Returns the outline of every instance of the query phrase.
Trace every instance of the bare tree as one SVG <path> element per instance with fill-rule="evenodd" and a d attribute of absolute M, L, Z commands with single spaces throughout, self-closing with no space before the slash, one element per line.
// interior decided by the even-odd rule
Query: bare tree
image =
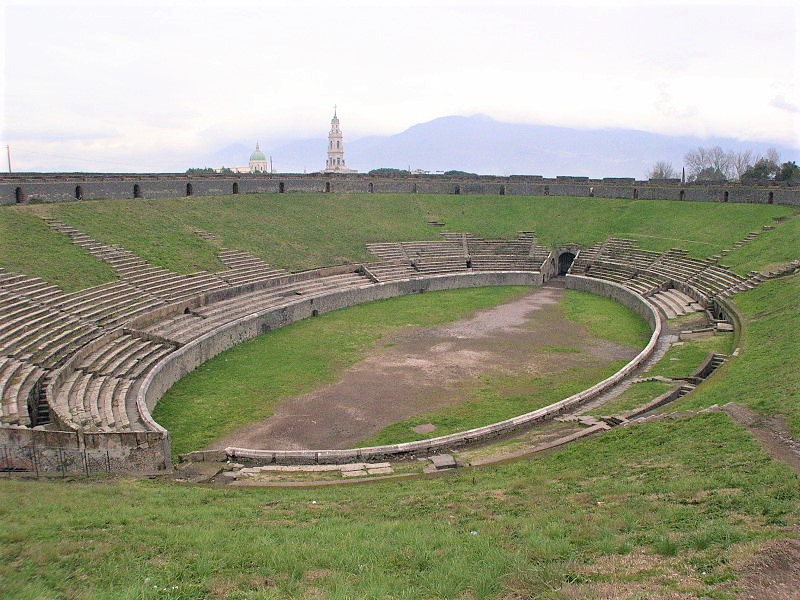
<path fill-rule="evenodd" d="M 710 178 L 716 180 L 726 179 L 732 176 L 733 153 L 726 152 L 720 146 L 709 148 L 700 147 L 695 151 L 690 152 L 685 155 L 685 161 L 689 171 L 689 176 L 690 180 L 694 180 Z"/>
<path fill-rule="evenodd" d="M 747 150 L 739 153 L 731 153 L 731 160 L 732 174 L 735 178 L 740 180 L 742 176 L 755 162 L 756 158 L 751 150 Z"/>
<path fill-rule="evenodd" d="M 769 148 L 766 153 L 764 157 L 769 163 L 776 165 L 780 165 L 780 155 L 778 151 L 774 148 Z"/>
<path fill-rule="evenodd" d="M 648 179 L 669 179 L 676 178 L 677 174 L 671 163 L 664 161 L 658 161 L 653 166 L 648 175 Z"/>

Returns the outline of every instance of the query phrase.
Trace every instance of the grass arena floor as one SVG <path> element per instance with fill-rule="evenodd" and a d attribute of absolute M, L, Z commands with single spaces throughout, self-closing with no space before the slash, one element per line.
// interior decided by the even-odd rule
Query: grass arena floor
<path fill-rule="evenodd" d="M 402 598 L 581 599 L 789 597 L 800 571 L 800 476 L 769 456 L 756 439 L 723 412 L 617 429 L 546 455 L 493 467 L 368 485 L 303 489 L 241 488 L 187 485 L 167 480 L 104 479 L 59 481 L 0 480 L 0 591 L 7 598 Z M 738 272 L 771 267 L 800 256 L 799 219 L 772 220 L 792 215 L 791 207 L 589 199 L 288 194 L 267 196 L 97 202 L 0 208 L 0 267 L 40 275 L 71 290 L 114 279 L 109 269 L 46 228 L 34 212 L 53 214 L 105 242 L 120 243 L 160 265 L 188 272 L 200 268 L 218 269 L 213 246 L 193 233 L 196 228 L 220 235 L 224 246 L 249 250 L 279 266 L 302 268 L 365 258 L 363 244 L 372 240 L 435 239 L 439 230 L 426 226 L 427 219 L 443 219 L 448 230 L 512 236 L 519 229 L 535 230 L 545 243 L 599 241 L 609 235 L 639 239 L 644 248 L 685 247 L 698 257 L 712 254 L 766 224 L 776 227 L 724 258 Z M 800 274 L 771 281 L 733 298 L 744 319 L 738 354 L 670 410 L 698 408 L 735 401 L 765 415 L 783 415 L 795 438 L 800 437 L 800 384 L 796 364 L 800 351 Z M 691 368 L 710 348 L 699 341 L 672 349 L 655 367 L 670 375 Z M 571 314 L 600 337 L 615 321 L 587 323 L 599 308 Z M 462 316 L 502 300 L 496 297 L 451 307 Z M 357 359 L 362 351 L 353 345 L 348 360 Z M 420 326 L 436 326 L 436 313 Z M 344 364 L 333 360 L 328 377 Z M 308 327 L 332 313 L 299 325 Z"/>
<path fill-rule="evenodd" d="M 158 404 L 153 417 L 172 433 L 174 454 L 200 449 L 205 445 L 282 449 L 351 447 L 416 440 L 478 427 L 525 413 L 577 392 L 610 375 L 637 354 L 650 338 L 645 320 L 616 302 L 585 293 L 548 288 L 493 287 L 435 292 L 392 299 L 344 309 L 269 332 L 217 356 L 177 383 Z M 505 318 L 498 312 L 528 299 L 544 303 L 541 307 L 531 302 L 522 306 L 524 319 L 507 327 L 492 327 Z M 437 427 L 432 433 L 417 434 L 412 427 L 429 422 Z M 472 314 L 482 308 L 483 320 Z"/>

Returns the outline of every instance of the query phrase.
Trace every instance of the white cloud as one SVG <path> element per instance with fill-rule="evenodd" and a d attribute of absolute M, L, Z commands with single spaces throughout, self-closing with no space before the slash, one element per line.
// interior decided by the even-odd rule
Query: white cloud
<path fill-rule="evenodd" d="M 413 124 L 444 115 L 484 113 L 503 120 L 582 127 L 627 127 L 671 134 L 718 135 L 774 141 L 798 146 L 798 115 L 791 91 L 781 82 L 798 80 L 798 9 L 785 2 L 766 8 L 759 4 L 707 4 L 699 7 L 686 3 L 571 2 L 557 6 L 536 2 L 340 2 L 234 2 L 109 4 L 97 2 L 13 3 L 5 6 L 4 141 L 13 145 L 26 168 L 113 170 L 112 161 L 139 169 L 184 169 L 193 157 L 209 153 L 231 142 L 260 138 L 265 146 L 276 140 L 325 136 L 333 104 L 338 103 L 347 137 L 398 132 Z M 69 160 L 25 159 L 25 152 L 76 157 Z"/>

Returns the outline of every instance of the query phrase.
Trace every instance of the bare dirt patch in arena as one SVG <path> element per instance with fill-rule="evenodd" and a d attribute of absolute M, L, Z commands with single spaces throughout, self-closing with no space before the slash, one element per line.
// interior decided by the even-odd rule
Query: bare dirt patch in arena
<path fill-rule="evenodd" d="M 630 359 L 639 351 L 588 335 L 584 326 L 563 318 L 559 304 L 564 289 L 545 287 L 535 289 L 521 298 L 493 308 L 479 311 L 470 318 L 436 328 L 409 328 L 400 330 L 379 340 L 367 357 L 346 370 L 338 381 L 302 395 L 282 400 L 270 418 L 236 430 L 214 444 L 210 448 L 238 447 L 293 450 L 300 449 L 349 448 L 393 423 L 464 402 L 468 397 L 470 387 L 479 377 L 488 375 L 535 376 L 561 372 L 576 367 L 596 367 L 618 359 Z"/>

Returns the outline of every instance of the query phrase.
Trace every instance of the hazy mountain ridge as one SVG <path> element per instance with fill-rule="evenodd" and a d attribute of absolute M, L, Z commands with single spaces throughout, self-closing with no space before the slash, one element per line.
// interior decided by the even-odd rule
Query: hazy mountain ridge
<path fill-rule="evenodd" d="M 671 136 L 629 129 L 576 129 L 556 126 L 503 123 L 483 114 L 469 117 L 448 116 L 415 125 L 400 133 L 389 136 L 369 136 L 349 142 L 345 123 L 343 123 L 347 165 L 362 172 L 381 167 L 423 169 L 432 172 L 456 169 L 484 174 L 580 175 L 595 177 L 644 177 L 655 162 L 661 160 L 670 161 L 679 173 L 685 153 L 700 146 L 720 146 L 727 150 L 740 151 L 749 149 L 761 154 L 772 146 L 778 150 L 783 160 L 798 160 L 800 150 L 775 144 L 716 137 Z M 325 161 L 326 137 L 291 142 L 263 151 L 273 157 L 274 169 L 280 172 L 312 172 L 322 169 Z M 246 165 L 253 147 L 236 142 L 206 157 L 206 164 L 217 167 Z"/>

